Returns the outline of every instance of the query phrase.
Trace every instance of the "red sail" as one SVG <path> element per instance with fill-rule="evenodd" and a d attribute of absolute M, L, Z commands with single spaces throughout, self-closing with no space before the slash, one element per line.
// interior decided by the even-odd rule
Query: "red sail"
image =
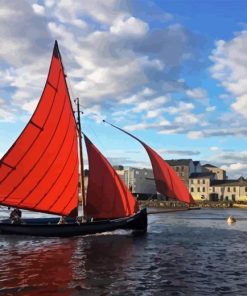
<path fill-rule="evenodd" d="M 109 123 L 109 124 L 127 134 L 138 141 L 143 145 L 147 152 L 151 161 L 157 190 L 159 192 L 165 196 L 172 198 L 175 198 L 183 202 L 190 203 L 194 203 L 193 199 L 187 188 L 183 182 L 177 175 L 173 168 L 169 166 L 165 160 L 156 152 L 150 147 L 133 135 L 114 125 Z"/>
<path fill-rule="evenodd" d="M 84 136 L 88 155 L 89 167 L 88 186 L 87 190 L 86 211 L 87 216 L 91 216 L 94 218 L 109 218 L 109 219 L 129 216 L 135 213 L 137 209 L 137 203 L 135 199 L 131 193 L 107 160 L 100 152 L 91 142 L 86 136 Z"/>
<path fill-rule="evenodd" d="M 40 101 L 31 119 L 17 140 L 0 161 L 0 204 L 10 206 L 53 214 L 68 215 L 77 208 L 78 202 L 78 159 L 77 136 L 77 129 L 69 95 L 57 42 L 55 42 L 49 73 Z"/>

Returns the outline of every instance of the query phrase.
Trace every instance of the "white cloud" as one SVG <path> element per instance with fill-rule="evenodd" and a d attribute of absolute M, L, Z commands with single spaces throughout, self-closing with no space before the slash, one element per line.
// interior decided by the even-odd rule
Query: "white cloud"
<path fill-rule="evenodd" d="M 187 96 L 191 97 L 192 98 L 198 99 L 202 99 L 208 96 L 207 95 L 207 94 L 205 90 L 200 88 L 193 88 L 195 89 L 190 89 L 186 91 Z"/>
<path fill-rule="evenodd" d="M 241 176 L 247 177 L 247 166 L 246 162 L 247 152 L 245 151 L 232 151 L 228 152 L 218 150 L 220 151 L 213 151 L 216 153 L 210 157 L 209 162 L 214 163 L 218 166 L 225 170 L 226 170 L 227 174 L 230 178 L 238 178 Z"/>
<path fill-rule="evenodd" d="M 208 104 L 208 95 L 206 90 L 201 88 L 192 88 L 194 89 L 190 89 L 186 91 L 186 95 L 190 98 L 195 99 L 193 100 L 197 100 L 201 103 L 204 104 Z"/>
<path fill-rule="evenodd" d="M 203 137 L 203 133 L 200 131 L 190 131 L 192 132 L 188 132 L 187 136 L 189 137 L 187 138 L 194 139 L 198 139 Z"/>
<path fill-rule="evenodd" d="M 159 96 L 161 97 L 154 98 L 147 101 L 140 102 L 133 108 L 133 112 L 137 113 L 139 112 L 146 111 L 150 111 L 150 109 L 154 109 L 155 110 L 159 108 L 159 107 L 163 107 L 169 100 L 169 98 L 165 96 Z"/>
<path fill-rule="evenodd" d="M 195 124 L 199 122 L 199 118 L 195 115 L 189 114 L 184 114 L 184 115 L 176 117 L 175 120 L 176 123 L 189 125 L 190 124 L 194 125 Z"/>
<path fill-rule="evenodd" d="M 46 5 L 52 6 L 55 11 L 55 14 L 59 20 L 65 22 L 69 22 L 73 19 L 81 17 L 88 16 L 92 18 L 93 20 L 103 24 L 107 24 L 110 25 L 114 23 L 117 19 L 125 17 L 129 15 L 129 10 L 128 5 L 123 2 L 121 3 L 117 0 L 107 0 L 109 1 L 96 0 L 92 1 L 88 0 L 79 1 L 69 0 L 62 0 L 60 1 L 45 1 Z"/>
<path fill-rule="evenodd" d="M 147 111 L 147 113 L 146 117 L 149 118 L 156 118 L 162 115 L 163 115 L 163 114 L 165 110 L 164 108 L 160 108 L 160 109 L 151 110 Z"/>
<path fill-rule="evenodd" d="M 147 88 L 144 89 L 142 93 L 144 96 L 150 96 L 155 94 L 155 91 L 154 90 L 147 87 Z"/>
<path fill-rule="evenodd" d="M 45 11 L 45 10 L 44 6 L 40 5 L 36 3 L 35 2 L 32 6 L 33 9 L 35 13 L 40 15 L 44 15 Z"/>
<path fill-rule="evenodd" d="M 102 114 L 102 110 L 101 106 L 96 104 L 96 105 L 91 106 L 90 108 L 86 108 L 83 110 L 83 114 L 87 115 L 86 116 L 91 118 L 94 119 L 97 123 L 101 123 L 105 118 L 104 114 L 103 116 Z"/>
<path fill-rule="evenodd" d="M 124 36 L 132 37 L 136 38 L 139 36 L 143 36 L 148 32 L 149 28 L 148 24 L 134 17 L 130 17 L 126 19 L 116 19 L 112 26 L 110 28 L 110 32 L 111 32 L 117 35 Z"/>
<path fill-rule="evenodd" d="M 177 113 L 172 108 L 175 101 L 171 102 L 169 92 L 177 92 L 185 89 L 186 82 L 181 80 L 179 75 L 183 61 L 194 54 L 195 49 L 191 45 L 194 38 L 193 34 L 178 24 L 168 25 L 158 29 L 150 26 L 144 18 L 138 17 L 131 11 L 127 1 L 110 0 L 80 1 L 65 0 L 57 1 L 52 0 L 23 2 L 16 0 L 10 1 L 4 0 L 0 14 L 0 40 L 1 44 L 0 53 L 0 81 L 3 91 L 0 95 L 6 101 L 6 93 L 11 87 L 11 100 L 7 103 L 22 112 L 32 112 L 41 93 L 49 66 L 52 46 L 54 39 L 58 39 L 68 79 L 72 97 L 80 97 L 82 106 L 92 116 L 93 112 L 89 112 L 92 107 L 101 109 L 95 118 L 101 117 L 100 113 L 107 109 L 110 104 L 119 104 L 122 109 L 128 104 L 128 116 L 134 123 L 138 120 L 142 128 L 141 120 L 148 120 L 142 125 L 159 130 L 159 132 L 184 131 L 186 127 L 197 123 L 195 116 L 190 111 L 195 107 L 191 104 L 182 103 L 175 106 L 180 113 L 172 125 L 163 115 L 168 110 L 172 116 Z M 188 122 L 179 127 L 184 119 Z M 188 112 L 187 117 L 180 114 Z M 170 14 L 169 21 L 173 20 Z"/>
<path fill-rule="evenodd" d="M 234 38 L 229 41 L 220 40 L 216 42 L 216 46 L 212 53 L 211 57 L 210 57 L 214 64 L 211 68 L 212 77 L 220 81 L 221 85 L 225 88 L 227 92 L 237 99 L 231 106 L 233 110 L 241 114 L 247 118 L 246 100 L 247 86 L 246 82 L 247 72 L 247 62 L 246 58 L 247 46 L 247 30 L 244 30 L 236 34 Z"/>
<path fill-rule="evenodd" d="M 141 130 L 145 130 L 145 129 L 149 128 L 149 124 L 145 123 L 140 123 L 138 124 L 128 125 L 123 128 L 129 131 Z"/>
<path fill-rule="evenodd" d="M 213 146 L 209 148 L 211 151 L 219 151 L 219 147 L 215 146 Z"/>
<path fill-rule="evenodd" d="M 176 114 L 187 113 L 191 111 L 195 108 L 193 104 L 191 103 L 186 103 L 182 101 L 180 102 L 175 106 L 169 107 L 165 110 L 170 114 L 174 114 L 172 115 Z"/>
<path fill-rule="evenodd" d="M 206 112 L 212 112 L 216 110 L 216 106 L 211 106 L 206 108 Z"/>
<path fill-rule="evenodd" d="M 246 94 L 239 96 L 236 101 L 236 102 L 231 105 L 233 109 L 241 114 L 245 117 L 247 118 L 247 94 Z"/>
<path fill-rule="evenodd" d="M 15 122 L 15 115 L 14 117 L 13 113 L 3 109 L 0 109 L 0 122 Z"/>

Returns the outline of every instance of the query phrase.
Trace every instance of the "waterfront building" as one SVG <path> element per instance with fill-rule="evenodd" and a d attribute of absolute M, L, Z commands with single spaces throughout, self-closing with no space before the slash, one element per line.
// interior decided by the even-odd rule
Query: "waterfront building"
<path fill-rule="evenodd" d="M 217 179 L 220 180 L 225 180 L 227 179 L 226 172 L 226 171 L 220 168 L 210 164 L 206 164 L 201 166 L 202 170 L 202 172 L 209 172 L 213 173 L 217 175 Z"/>
<path fill-rule="evenodd" d="M 139 198 L 149 198 L 156 197 L 157 195 L 155 183 L 152 169 L 128 167 L 124 169 L 124 175 L 123 175 L 125 183 L 132 192 L 133 194 Z M 118 169 L 117 171 L 118 175 L 120 173 Z M 123 174 L 121 173 L 120 177 Z"/>
<path fill-rule="evenodd" d="M 116 165 L 118 166 L 113 166 L 113 167 L 123 182 L 126 183 L 127 187 L 128 185 L 125 181 L 125 171 L 124 166 L 120 165 Z"/>
<path fill-rule="evenodd" d="M 190 175 L 189 182 L 189 190 L 194 200 L 202 201 L 203 200 L 210 200 L 210 184 L 212 180 L 216 180 L 214 179 L 218 177 L 213 173 L 209 172 L 203 172 L 199 173 L 193 173 Z"/>
<path fill-rule="evenodd" d="M 194 200 L 201 201 L 224 201 L 243 202 L 247 202 L 247 180 L 242 177 L 235 180 L 227 180 L 226 171 L 210 164 L 201 165 L 199 161 L 194 161 L 191 159 L 179 159 L 177 160 L 168 160 L 167 162 L 176 172 L 184 182 L 191 194 Z M 157 195 L 152 169 L 144 168 L 126 167 L 119 165 L 114 167 L 117 173 L 136 197 L 140 199 L 154 198 L 158 197 L 162 199 L 165 197 Z M 84 171 L 84 179 L 85 191 L 87 190 L 88 174 L 88 169 Z"/>
<path fill-rule="evenodd" d="M 247 200 L 247 180 L 242 177 L 238 178 L 240 179 L 234 180 L 213 180 L 210 185 L 210 191 L 209 195 L 211 200 L 229 201 L 236 202 L 246 202 Z"/>
<path fill-rule="evenodd" d="M 192 173 L 201 171 L 200 166 L 200 162 L 193 162 L 193 160 L 191 159 L 174 159 L 172 160 L 167 160 L 167 162 L 175 171 L 188 188 L 189 188 L 189 178 L 191 174 Z"/>

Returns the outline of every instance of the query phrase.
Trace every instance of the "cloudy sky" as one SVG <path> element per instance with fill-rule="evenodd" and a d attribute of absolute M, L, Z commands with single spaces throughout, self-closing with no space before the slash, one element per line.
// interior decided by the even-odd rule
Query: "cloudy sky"
<path fill-rule="evenodd" d="M 24 127 L 36 106 L 44 85 L 49 66 L 54 40 L 58 41 L 68 79 L 71 98 L 79 97 L 83 111 L 83 127 L 89 137 L 108 158 L 114 164 L 149 167 L 150 163 L 142 147 L 131 138 L 102 123 L 103 118 L 131 132 L 159 152 L 165 159 L 190 158 L 219 166 L 226 169 L 229 177 L 247 176 L 247 6 L 245 0 L 156 0 L 150 1 L 132 0 L 57 0 L 0 0 L 0 155 L 4 154 Z"/>

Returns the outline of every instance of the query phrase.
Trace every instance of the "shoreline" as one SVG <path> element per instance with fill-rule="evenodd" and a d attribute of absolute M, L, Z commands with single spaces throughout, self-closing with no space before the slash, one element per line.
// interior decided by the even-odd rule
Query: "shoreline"
<path fill-rule="evenodd" d="M 141 208 L 145 207 L 149 208 L 168 209 L 184 209 L 188 208 L 188 205 L 177 201 L 172 201 L 152 200 L 139 200 L 138 203 Z M 200 202 L 196 202 L 196 203 L 195 207 L 204 208 L 211 208 L 209 209 L 216 208 L 226 209 L 230 208 L 235 209 L 233 208 L 240 209 L 246 209 L 247 211 L 247 203 L 234 203 L 231 201 L 204 201 Z"/>

